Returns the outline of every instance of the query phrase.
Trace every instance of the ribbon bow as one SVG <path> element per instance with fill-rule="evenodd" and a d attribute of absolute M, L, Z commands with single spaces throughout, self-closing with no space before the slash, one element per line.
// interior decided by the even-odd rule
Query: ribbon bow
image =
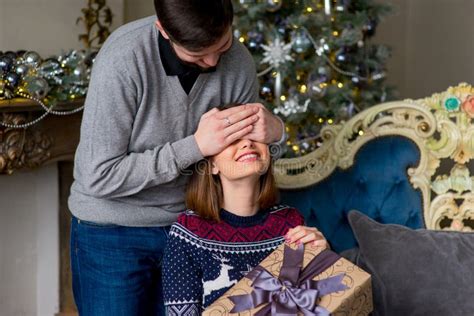
<path fill-rule="evenodd" d="M 318 298 L 331 293 L 347 289 L 348 287 L 342 283 L 344 273 L 317 281 L 311 280 L 314 276 L 319 274 L 335 263 L 340 257 L 336 254 L 328 250 L 324 250 L 317 256 L 301 271 L 304 252 L 303 244 L 294 250 L 285 245 L 283 264 L 281 268 L 279 277 L 275 277 L 262 266 L 258 266 L 246 276 L 252 281 L 253 292 L 249 294 L 232 296 L 228 298 L 234 303 L 234 307 L 230 313 L 235 313 L 251 309 L 263 304 L 270 303 L 255 314 L 255 316 L 274 315 L 285 315 L 292 316 L 297 315 L 298 311 L 302 312 L 306 316 L 325 316 L 330 315 L 326 309 L 316 304 Z"/>

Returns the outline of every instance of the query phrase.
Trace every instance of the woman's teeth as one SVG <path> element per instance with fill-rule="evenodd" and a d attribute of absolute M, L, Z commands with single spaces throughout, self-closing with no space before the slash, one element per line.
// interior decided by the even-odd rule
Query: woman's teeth
<path fill-rule="evenodd" d="M 245 155 L 241 157 L 236 161 L 240 162 L 250 160 L 252 161 L 257 159 L 258 157 L 258 155 L 254 154 L 248 154 L 246 155 Z"/>

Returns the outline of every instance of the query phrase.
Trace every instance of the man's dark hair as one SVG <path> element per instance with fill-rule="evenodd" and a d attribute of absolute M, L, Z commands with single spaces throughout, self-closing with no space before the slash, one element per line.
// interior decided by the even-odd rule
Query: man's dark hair
<path fill-rule="evenodd" d="M 191 51 L 198 51 L 213 45 L 221 39 L 232 24 L 233 18 L 233 9 L 231 0 L 154 0 L 157 17 L 166 32 L 172 41 Z"/>

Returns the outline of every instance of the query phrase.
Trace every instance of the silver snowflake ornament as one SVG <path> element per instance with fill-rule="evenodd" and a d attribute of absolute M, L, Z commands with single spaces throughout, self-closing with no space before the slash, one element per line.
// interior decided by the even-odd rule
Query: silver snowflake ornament
<path fill-rule="evenodd" d="M 281 65 L 289 61 L 294 61 L 290 54 L 292 46 L 292 42 L 285 44 L 278 37 L 268 45 L 260 45 L 264 50 L 263 56 L 264 57 L 261 63 L 269 63 L 273 68 L 277 68 Z"/>
<path fill-rule="evenodd" d="M 286 117 L 292 114 L 299 113 L 303 113 L 307 111 L 309 103 L 310 103 L 310 99 L 305 100 L 304 104 L 299 104 L 299 99 L 296 97 L 290 97 L 288 100 L 283 103 L 283 105 L 279 106 L 274 109 L 274 114 L 278 114 L 280 113 Z"/>

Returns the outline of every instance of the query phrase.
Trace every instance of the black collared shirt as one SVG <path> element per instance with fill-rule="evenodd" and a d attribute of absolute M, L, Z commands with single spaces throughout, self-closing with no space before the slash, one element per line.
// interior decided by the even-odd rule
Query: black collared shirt
<path fill-rule="evenodd" d="M 205 71 L 197 67 L 193 67 L 185 64 L 180 61 L 173 49 L 170 42 L 164 38 L 160 33 L 159 36 L 159 46 L 161 61 L 165 70 L 167 76 L 178 76 L 181 85 L 186 93 L 187 95 L 190 92 L 199 75 L 206 72 L 215 72 L 215 67 L 205 70 Z"/>

